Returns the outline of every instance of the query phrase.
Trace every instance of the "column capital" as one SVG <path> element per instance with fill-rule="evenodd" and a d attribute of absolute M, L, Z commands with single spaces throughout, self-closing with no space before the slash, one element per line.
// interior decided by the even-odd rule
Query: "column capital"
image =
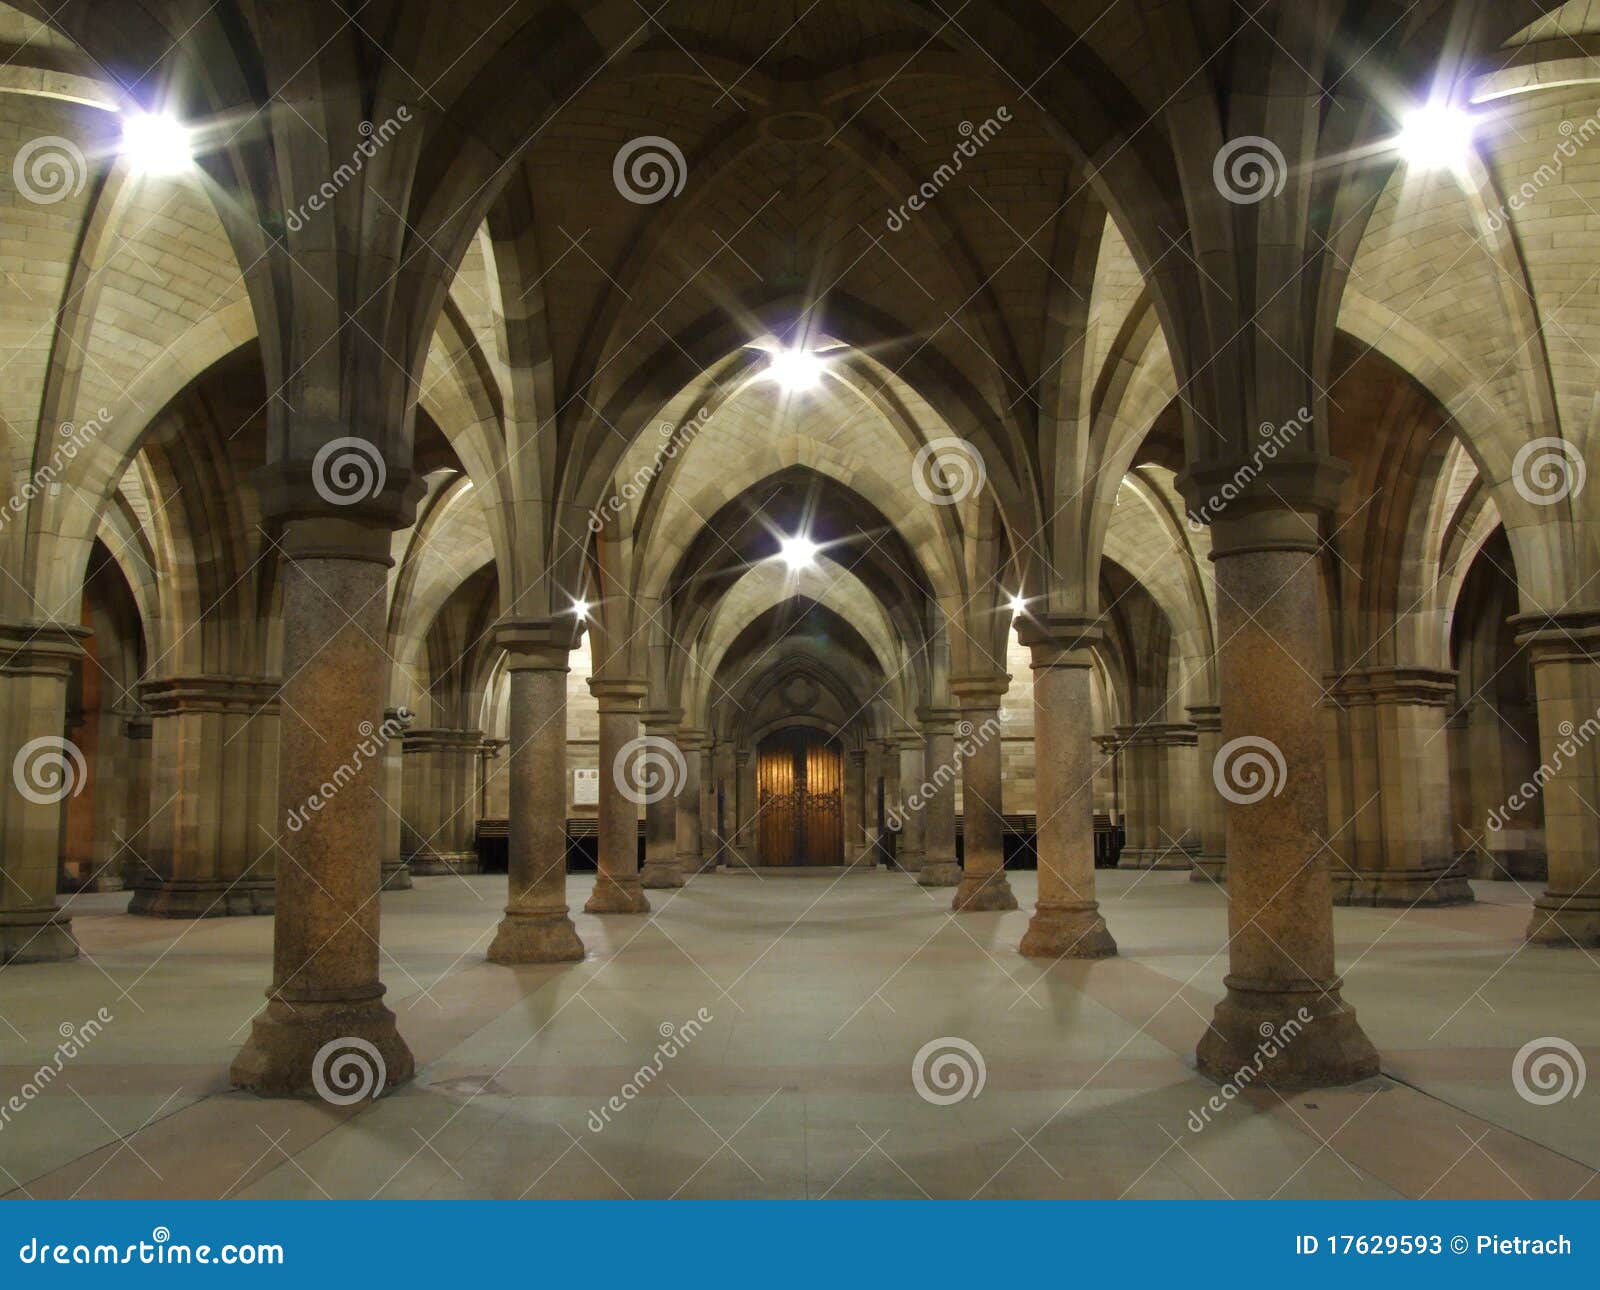
<path fill-rule="evenodd" d="M 495 643 L 508 653 L 507 669 L 513 671 L 569 671 L 569 655 L 578 642 L 582 624 L 574 617 L 564 615 L 554 618 L 502 618 L 493 628 Z"/>
<path fill-rule="evenodd" d="M 1114 755 L 1122 746 L 1122 740 L 1115 733 L 1103 733 L 1092 736 L 1093 740 L 1105 755 Z"/>
<path fill-rule="evenodd" d="M 1261 551 L 1316 551 L 1321 545 L 1320 520 L 1333 512 L 1351 467 L 1339 459 L 1321 455 L 1286 458 L 1268 455 L 1264 444 L 1248 457 L 1198 463 L 1182 471 L 1174 482 L 1187 503 L 1190 525 L 1209 524 L 1212 531 L 1212 559 Z"/>
<path fill-rule="evenodd" d="M 0 622 L 0 673 L 67 676 L 73 664 L 85 655 L 82 642 L 91 635 L 89 629 L 78 626 L 49 622 L 21 623 Z"/>
<path fill-rule="evenodd" d="M 342 513 L 298 516 L 286 518 L 279 544 L 282 553 L 289 561 L 334 560 L 373 563 L 390 569 L 395 563 L 392 550 L 394 526 L 375 517 Z"/>
<path fill-rule="evenodd" d="M 955 727 L 961 716 L 961 711 L 958 707 L 937 706 L 927 706 L 918 709 L 916 714 L 925 737 L 937 735 L 953 735 Z"/>
<path fill-rule="evenodd" d="M 1564 612 L 1518 614 L 1508 620 L 1516 635 L 1516 643 L 1529 649 L 1531 660 L 1535 667 L 1548 663 L 1600 663 L 1600 609 Z"/>
<path fill-rule="evenodd" d="M 1197 731 L 1201 733 L 1218 733 L 1221 728 L 1221 706 L 1212 704 L 1187 706 L 1185 710 Z"/>
<path fill-rule="evenodd" d="M 218 675 L 161 678 L 142 682 L 138 687 L 139 701 L 153 718 L 192 712 L 268 714 L 277 712 L 280 683 L 277 679 Z"/>
<path fill-rule="evenodd" d="M 1009 688 L 1012 677 L 1008 674 L 975 674 L 951 678 L 949 685 L 952 693 L 963 710 L 985 710 L 998 708 Z"/>
<path fill-rule="evenodd" d="M 385 460 L 378 446 L 337 426 L 327 428 L 325 445 L 313 459 L 272 462 L 254 471 L 251 478 L 259 497 L 263 515 L 294 525 L 303 522 L 339 521 L 392 532 L 411 527 L 427 483 L 408 468 L 397 468 Z"/>
<path fill-rule="evenodd" d="M 1047 614 L 1022 618 L 1016 625 L 1017 637 L 1030 651 L 1032 669 L 1039 670 L 1062 667 L 1071 668 L 1086 668 L 1092 665 L 1092 649 L 1104 639 L 1100 619 L 1067 614 Z"/>
<path fill-rule="evenodd" d="M 588 682 L 589 690 L 598 702 L 601 714 L 636 715 L 641 712 L 643 700 L 648 696 L 649 688 L 647 682 L 638 678 L 607 678 L 591 677 Z"/>
<path fill-rule="evenodd" d="M 886 740 L 886 744 L 898 751 L 922 751 L 925 747 L 925 737 L 921 732 L 909 727 L 897 730 Z"/>
<path fill-rule="evenodd" d="M 1332 703 L 1341 707 L 1380 705 L 1398 705 L 1447 706 L 1455 704 L 1457 690 L 1456 671 L 1418 667 L 1374 667 L 1353 669 L 1340 675 L 1329 675 L 1325 679 Z"/>
<path fill-rule="evenodd" d="M 682 709 L 670 708 L 652 708 L 642 710 L 640 715 L 642 724 L 647 734 L 672 738 L 676 735 L 684 714 Z"/>
<path fill-rule="evenodd" d="M 851 748 L 847 750 L 847 756 L 851 763 L 864 769 L 868 754 L 868 750 L 864 747 L 860 748 Z"/>
<path fill-rule="evenodd" d="M 676 743 L 683 752 L 697 752 L 709 750 L 713 742 L 711 735 L 706 729 L 695 727 L 679 727 L 676 732 Z"/>

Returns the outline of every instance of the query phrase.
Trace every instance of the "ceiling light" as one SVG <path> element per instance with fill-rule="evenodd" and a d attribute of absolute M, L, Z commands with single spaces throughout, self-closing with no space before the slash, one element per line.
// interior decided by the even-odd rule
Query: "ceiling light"
<path fill-rule="evenodd" d="M 782 539 L 778 555 L 793 573 L 812 566 L 819 549 L 818 545 L 802 534 Z"/>
<path fill-rule="evenodd" d="M 1409 165 L 1428 170 L 1441 169 L 1462 170 L 1470 156 L 1475 123 L 1473 117 L 1462 109 L 1442 104 L 1431 104 L 1413 109 L 1403 117 L 1401 131 L 1394 143 Z"/>
<path fill-rule="evenodd" d="M 591 607 L 588 601 L 582 599 L 578 599 L 573 602 L 571 612 L 579 618 L 583 619 L 587 617 Z"/>
<path fill-rule="evenodd" d="M 1009 603 L 1010 609 L 1014 616 L 1022 614 L 1026 608 L 1026 600 L 1020 594 L 1011 596 Z"/>
<path fill-rule="evenodd" d="M 193 151 L 190 130 L 171 116 L 140 113 L 126 115 L 123 122 L 121 152 L 138 174 L 168 176 L 182 173 L 193 164 Z"/>
<path fill-rule="evenodd" d="M 792 394 L 813 390 L 819 386 L 827 369 L 825 361 L 817 354 L 804 349 L 778 349 L 770 352 L 765 376 L 777 383 L 784 392 Z"/>

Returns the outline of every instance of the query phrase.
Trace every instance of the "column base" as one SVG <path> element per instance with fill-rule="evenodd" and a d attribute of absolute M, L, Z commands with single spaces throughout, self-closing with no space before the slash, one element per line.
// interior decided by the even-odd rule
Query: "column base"
<path fill-rule="evenodd" d="M 380 885 L 382 890 L 397 891 L 413 889 L 412 872 L 409 864 L 404 861 L 384 861 L 381 868 L 381 881 Z"/>
<path fill-rule="evenodd" d="M 288 1003 L 271 997 L 264 1012 L 255 1019 L 250 1036 L 232 1064 L 229 1075 L 232 1085 L 264 1097 L 320 1097 L 339 1106 L 373 1098 L 412 1077 L 415 1066 L 413 1055 L 396 1027 L 394 1014 L 381 1002 L 382 985 L 371 998 Z"/>
<path fill-rule="evenodd" d="M 1340 870 L 1332 875 L 1334 898 L 1335 906 L 1412 907 L 1447 906 L 1474 903 L 1475 897 L 1464 873 L 1452 866 L 1448 868 L 1384 871 L 1356 871 Z"/>
<path fill-rule="evenodd" d="M 1552 947 L 1569 948 L 1600 948 L 1600 895 L 1564 895 L 1547 891 L 1534 900 L 1534 909 L 1526 935 L 1530 943 Z"/>
<path fill-rule="evenodd" d="M 1136 849 L 1124 848 L 1118 859 L 1117 868 L 1124 869 L 1187 870 L 1192 866 L 1191 857 L 1179 848 L 1151 849 Z"/>
<path fill-rule="evenodd" d="M 925 862 L 917 876 L 918 885 L 925 887 L 954 887 L 959 885 L 962 880 L 962 871 L 954 861 Z"/>
<path fill-rule="evenodd" d="M 1226 885 L 1227 860 L 1225 856 L 1207 855 L 1192 856 L 1191 881 Z"/>
<path fill-rule="evenodd" d="M 681 872 L 687 875 L 716 872 L 719 866 L 715 858 L 703 858 L 698 856 L 680 855 L 675 860 Z"/>
<path fill-rule="evenodd" d="M 455 853 L 419 853 L 407 858 L 405 862 L 414 876 L 446 876 L 460 874 L 476 874 L 481 872 L 481 861 L 477 854 L 470 852 Z"/>
<path fill-rule="evenodd" d="M 584 906 L 584 912 L 594 914 L 632 914 L 649 912 L 651 907 L 642 889 L 641 880 L 636 874 L 618 878 L 603 873 L 598 875 L 594 889 Z"/>
<path fill-rule="evenodd" d="M 1218 1004 L 1208 1030 L 1196 1050 L 1199 1072 L 1226 1085 L 1262 1084 L 1281 1089 L 1302 1089 L 1345 1085 L 1379 1074 L 1379 1055 L 1357 1022 L 1354 1010 L 1340 999 L 1338 980 L 1322 988 L 1309 980 L 1298 986 L 1255 983 L 1231 976 L 1225 977 L 1226 997 Z"/>
<path fill-rule="evenodd" d="M 194 920 L 217 917 L 271 915 L 275 907 L 275 890 L 272 882 L 230 883 L 220 880 L 187 880 L 176 879 L 147 884 L 136 884 L 127 911 L 130 915 L 159 918 Z"/>
<path fill-rule="evenodd" d="M 919 874 L 925 863 L 925 854 L 919 853 L 915 855 L 903 854 L 896 857 L 896 866 L 903 872 L 914 877 Z"/>
<path fill-rule="evenodd" d="M 1038 903 L 1018 952 L 1029 957 L 1052 958 L 1095 959 L 1113 956 L 1117 953 L 1117 946 L 1098 910 L 1097 901 L 1054 904 Z"/>
<path fill-rule="evenodd" d="M 677 861 L 647 861 L 640 875 L 640 886 L 648 890 L 682 888 L 686 881 L 682 870 Z"/>
<path fill-rule="evenodd" d="M 79 948 L 71 932 L 69 916 L 54 906 L 31 909 L 0 911 L 0 964 L 6 965 L 66 961 L 79 956 Z"/>
<path fill-rule="evenodd" d="M 506 965 L 576 962 L 585 958 L 585 949 L 564 906 L 555 911 L 529 912 L 507 910 L 486 956 L 490 962 Z"/>
<path fill-rule="evenodd" d="M 1002 911 L 1019 909 L 1018 901 L 1003 871 L 996 870 L 988 874 L 963 873 L 952 906 L 953 910 L 969 912 Z"/>

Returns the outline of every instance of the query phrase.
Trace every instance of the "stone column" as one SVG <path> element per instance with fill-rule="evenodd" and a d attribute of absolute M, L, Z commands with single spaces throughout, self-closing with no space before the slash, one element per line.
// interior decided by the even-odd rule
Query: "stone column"
<path fill-rule="evenodd" d="M 579 961 L 585 950 L 571 921 L 566 899 L 567 835 L 566 701 L 570 651 L 576 643 L 577 620 L 566 618 L 502 620 L 497 631 L 497 643 L 507 651 L 509 737 L 505 752 L 509 807 L 508 828 L 509 902 L 487 955 L 490 961 L 507 965 Z"/>
<path fill-rule="evenodd" d="M 1126 750 L 1124 763 L 1128 770 L 1128 842 L 1119 859 L 1118 868 L 1141 869 L 1188 869 L 1190 860 L 1173 828 L 1183 831 L 1183 826 L 1176 824 L 1175 784 L 1169 763 L 1174 743 L 1187 734 L 1188 728 L 1150 722 L 1137 727 L 1119 727 L 1116 732 Z"/>
<path fill-rule="evenodd" d="M 961 707 L 960 746 L 965 749 L 962 756 L 964 853 L 963 870 L 952 908 L 963 911 L 1015 910 L 1019 905 L 1004 872 L 1003 766 L 1000 703 L 1010 683 L 1010 676 L 956 678 L 950 686 Z"/>
<path fill-rule="evenodd" d="M 1518 632 L 1517 643 L 1526 647 L 1533 667 L 1542 757 L 1544 822 L 1548 867 L 1548 888 L 1535 901 L 1527 938 L 1534 943 L 1556 947 L 1600 948 L 1600 849 L 1595 811 L 1600 811 L 1600 610 L 1546 615 L 1522 615 L 1510 620 Z M 1524 798 L 1533 796 L 1529 786 L 1517 786 L 1501 812 L 1516 811 Z"/>
<path fill-rule="evenodd" d="M 737 857 L 746 867 L 754 867 L 759 843 L 758 825 L 757 760 L 754 750 L 741 748 L 738 755 L 739 827 L 737 850 Z"/>
<path fill-rule="evenodd" d="M 380 1085 L 404 1082 L 413 1073 L 413 1055 L 399 1034 L 379 976 L 380 807 L 377 795 L 382 759 L 354 757 L 364 726 L 381 720 L 390 664 L 383 651 L 391 535 L 389 525 L 342 518 L 292 518 L 285 525 L 281 542 L 283 645 L 277 818 L 284 824 L 277 840 L 273 984 L 229 1075 L 234 1085 L 272 1096 L 306 1095 L 326 1078 L 330 1044 L 348 1049 L 355 1040 L 376 1056 Z M 285 822 L 305 812 L 303 827 L 291 831 Z"/>
<path fill-rule="evenodd" d="M 483 738 L 479 731 L 435 728 L 407 730 L 403 740 L 403 856 L 413 875 L 430 876 L 477 872 L 480 866 L 475 846 L 477 761 Z"/>
<path fill-rule="evenodd" d="M 1454 862 L 1446 723 L 1456 694 L 1455 673 L 1416 668 L 1369 668 L 1356 670 L 1334 680 L 1331 687 L 1331 746 L 1328 754 L 1333 894 L 1336 904 L 1409 907 L 1471 903 L 1474 893 Z"/>
<path fill-rule="evenodd" d="M 645 866 L 641 877 L 642 886 L 647 889 L 679 888 L 685 885 L 685 878 L 677 856 L 677 802 L 673 792 L 647 794 L 645 798 Z M 682 713 L 672 709 L 652 709 L 641 714 L 646 738 L 657 742 L 657 746 L 670 745 L 675 747 L 674 739 Z"/>
<path fill-rule="evenodd" d="M 183 919 L 272 913 L 274 897 L 275 841 L 281 827 L 272 817 L 277 799 L 260 789 L 277 782 L 278 738 L 277 683 L 255 677 L 196 676 L 149 681 L 141 686 L 141 703 L 151 716 L 153 748 L 152 812 L 128 910 L 130 914 Z M 321 809 L 322 793 L 282 823 L 283 828 L 299 832 L 307 814 Z M 367 737 L 375 737 L 374 756 L 382 756 L 382 742 L 370 721 L 363 737 L 352 737 L 346 750 L 353 760 Z"/>
<path fill-rule="evenodd" d="M 699 846 L 701 861 L 700 872 L 716 872 L 720 861 L 716 841 L 716 765 L 715 744 L 709 735 L 701 756 L 701 822 Z"/>
<path fill-rule="evenodd" d="M 1225 1082 L 1249 1066 L 1260 1082 L 1279 1087 L 1314 1087 L 1352 1082 L 1378 1073 L 1378 1055 L 1341 995 L 1334 959 L 1331 882 L 1325 844 L 1327 800 L 1320 713 L 1318 567 L 1321 516 L 1331 508 L 1345 470 L 1329 459 L 1265 467 L 1260 486 L 1230 504 L 1211 524 L 1218 611 L 1218 668 L 1224 741 L 1215 780 L 1227 800 L 1230 959 L 1227 990 L 1197 1051 L 1201 1072 Z M 1200 511 L 1233 476 L 1225 465 L 1182 478 L 1191 508 Z M 1298 510 L 1282 508 L 1284 496 L 1305 498 Z M 1262 1047 L 1266 1035 L 1280 1037 L 1269 1054 Z"/>
<path fill-rule="evenodd" d="M 381 880 L 384 890 L 408 890 L 413 888 L 411 869 L 403 850 L 403 762 L 404 736 L 414 720 L 408 708 L 387 708 L 384 713 L 384 726 L 397 732 L 384 745 L 381 796 L 382 847 L 381 852 Z"/>
<path fill-rule="evenodd" d="M 599 747 L 598 870 L 594 889 L 584 908 L 587 913 L 647 913 L 651 906 L 643 891 L 638 858 L 638 808 L 654 789 L 652 751 L 640 743 L 641 704 L 649 689 L 645 682 L 632 679 L 590 680 L 589 686 L 599 703 Z"/>
<path fill-rule="evenodd" d="M 682 778 L 677 787 L 676 838 L 676 857 L 681 872 L 687 875 L 705 871 L 707 867 L 702 851 L 703 766 L 706 735 L 702 729 L 680 728 L 675 742 L 682 759 Z"/>
<path fill-rule="evenodd" d="M 0 744 L 6 759 L 0 766 L 0 964 L 45 962 L 74 958 L 79 952 L 66 914 L 56 906 L 60 839 L 65 799 L 84 790 L 90 769 L 81 752 L 64 737 L 67 689 L 74 663 L 83 656 L 84 629 L 55 624 L 0 623 Z"/>
<path fill-rule="evenodd" d="M 1226 881 L 1226 851 L 1224 801 L 1215 784 L 1213 771 L 1221 745 L 1221 708 L 1213 705 L 1202 705 L 1188 708 L 1196 732 L 1198 767 L 1196 790 L 1196 817 L 1199 834 L 1199 848 L 1192 860 L 1191 881 L 1222 883 Z"/>
<path fill-rule="evenodd" d="M 1093 620 L 1057 615 L 1025 618 L 1019 626 L 1019 639 L 1029 648 L 1034 681 L 1038 890 L 1038 901 L 1019 951 L 1027 956 L 1054 958 L 1100 958 L 1116 954 L 1116 946 L 1095 900 L 1093 836 L 1093 769 L 1091 691 L 1092 650 L 1101 634 Z"/>
<path fill-rule="evenodd" d="M 920 713 L 925 739 L 924 784 L 922 788 L 925 858 L 918 876 L 919 885 L 926 887 L 956 887 L 961 880 L 961 871 L 956 858 L 955 787 L 960 771 L 954 737 L 959 711 L 953 708 L 925 709 Z"/>
<path fill-rule="evenodd" d="M 894 822 L 898 826 L 897 863 L 902 870 L 913 875 L 919 875 L 925 861 L 925 817 L 919 803 L 924 789 L 925 739 L 914 731 L 906 730 L 898 736 L 899 775 L 894 810 Z"/>
<path fill-rule="evenodd" d="M 870 866 L 873 861 L 867 848 L 865 832 L 866 750 L 851 748 L 845 754 L 843 816 L 844 861 L 847 866 Z"/>

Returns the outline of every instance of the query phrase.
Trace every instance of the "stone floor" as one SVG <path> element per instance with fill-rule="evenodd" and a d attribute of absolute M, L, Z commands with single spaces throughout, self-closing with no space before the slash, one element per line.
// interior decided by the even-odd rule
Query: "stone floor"
<path fill-rule="evenodd" d="M 83 960 L 0 970 L 0 1093 L 9 1096 L 54 1059 L 62 1029 L 106 1011 L 112 1019 L 43 1089 L 0 1122 L 0 1188 L 13 1196 L 480 1197 L 1600 1197 L 1600 1087 L 1537 1106 L 1513 1086 L 1513 1059 L 1531 1039 L 1563 1038 L 1592 1066 L 1600 1054 L 1600 959 L 1584 952 L 1524 948 L 1520 938 L 1531 893 L 1508 884 L 1476 883 L 1479 905 L 1440 911 L 1337 910 L 1346 992 L 1384 1056 L 1384 1076 L 1351 1089 L 1283 1097 L 1254 1088 L 1206 1113 L 1217 1088 L 1193 1074 L 1191 1053 L 1222 987 L 1226 909 L 1220 892 L 1173 873 L 1102 874 L 1102 899 L 1122 957 L 1100 963 L 1041 964 L 1015 953 L 1027 913 L 948 915 L 948 895 L 883 874 L 706 875 L 677 893 L 653 892 L 653 917 L 577 917 L 591 957 L 566 969 L 500 969 L 482 960 L 504 896 L 504 878 L 434 878 L 383 898 L 385 981 L 420 1068 L 415 1083 L 382 1100 L 349 1107 L 265 1101 L 227 1089 L 226 1069 L 268 980 L 270 919 L 185 924 L 127 918 L 124 897 L 92 896 L 72 902 Z M 711 1019 L 632 1097 L 630 1079 L 701 1008 Z M 964 1041 L 923 1082 L 938 1104 L 918 1094 L 912 1064 L 924 1045 L 939 1038 Z M 1032 874 L 1013 875 L 1025 910 L 1034 898 Z M 592 880 L 574 878 L 570 898 L 580 909 Z"/>

